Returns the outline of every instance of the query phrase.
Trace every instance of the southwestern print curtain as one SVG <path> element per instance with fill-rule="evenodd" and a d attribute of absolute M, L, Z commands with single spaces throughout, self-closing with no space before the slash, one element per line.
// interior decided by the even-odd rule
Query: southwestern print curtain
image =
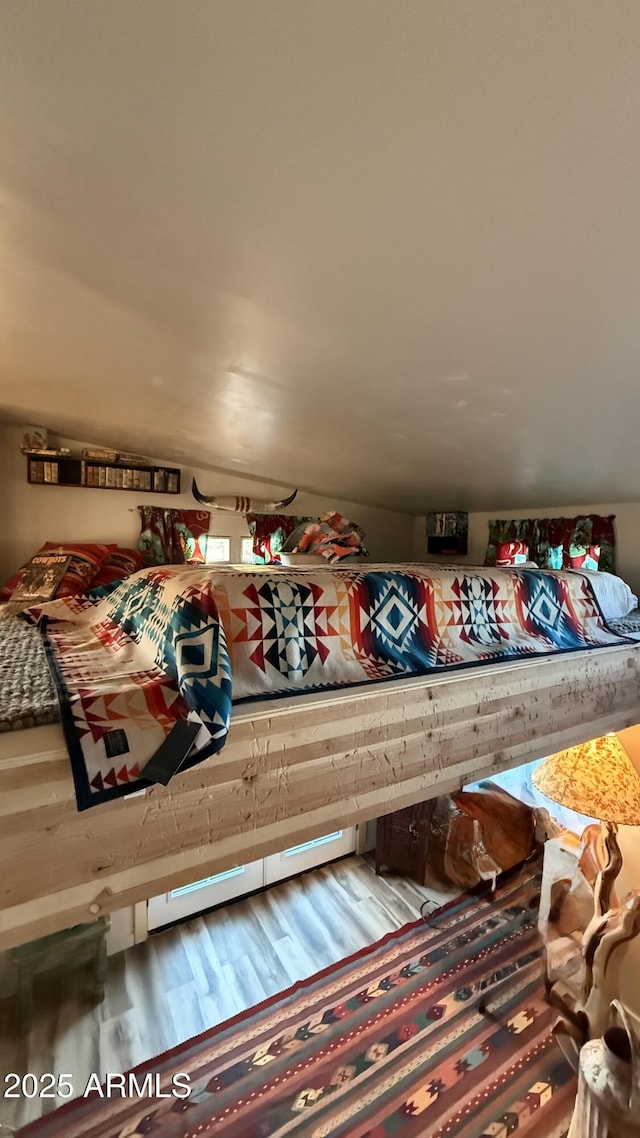
<path fill-rule="evenodd" d="M 489 536 L 484 565 L 492 566 L 496 565 L 496 545 L 503 542 L 524 541 L 529 547 L 529 559 L 536 562 L 539 568 L 546 569 L 561 567 L 553 561 L 554 555 L 552 551 L 562 548 L 562 568 L 569 568 L 570 549 L 587 548 L 593 545 L 600 546 L 599 570 L 615 573 L 615 533 L 614 524 L 615 516 L 587 515 L 570 518 L 497 519 L 489 521 Z"/>
<path fill-rule="evenodd" d="M 255 564 L 280 564 L 280 554 L 287 539 L 300 524 L 312 521 L 310 517 L 291 515 L 267 514 L 248 514 L 247 519 L 253 543 L 253 559 Z"/>
<path fill-rule="evenodd" d="M 160 507 L 148 506 L 138 506 L 141 517 L 141 532 L 137 548 L 143 552 L 145 565 L 149 566 L 166 564 L 205 563 L 206 539 L 210 526 L 210 512 L 199 510 L 164 509 Z"/>

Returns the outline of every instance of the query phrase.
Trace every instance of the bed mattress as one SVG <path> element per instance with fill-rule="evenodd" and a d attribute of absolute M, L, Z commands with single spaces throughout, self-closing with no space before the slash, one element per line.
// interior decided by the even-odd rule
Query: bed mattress
<path fill-rule="evenodd" d="M 0 733 L 60 722 L 60 708 L 52 679 L 42 638 L 38 630 L 17 617 L 15 609 L 5 604 L 0 609 Z M 609 627 L 617 634 L 640 639 L 640 608 L 619 619 L 608 618 Z M 605 618 L 609 615 L 605 609 Z"/>
<path fill-rule="evenodd" d="M 60 708 L 50 673 L 44 644 L 38 630 L 21 620 L 9 605 L 0 607 L 0 732 L 15 730 L 60 722 Z M 609 626 L 616 634 L 640 638 L 640 608 L 619 619 L 608 619 Z"/>

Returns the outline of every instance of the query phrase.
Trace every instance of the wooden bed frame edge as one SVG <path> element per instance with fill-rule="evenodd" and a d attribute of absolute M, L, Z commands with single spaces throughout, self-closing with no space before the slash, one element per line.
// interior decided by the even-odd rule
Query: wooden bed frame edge
<path fill-rule="evenodd" d="M 0 951 L 77 924 L 345 826 L 363 822 L 609 731 L 640 723 L 640 644 L 562 654 L 417 678 L 236 706 L 226 746 L 221 754 L 174 778 L 166 789 L 156 785 L 144 793 L 77 813 L 68 757 L 59 727 L 15 731 L 0 738 L 0 857 L 4 875 L 0 895 Z"/>

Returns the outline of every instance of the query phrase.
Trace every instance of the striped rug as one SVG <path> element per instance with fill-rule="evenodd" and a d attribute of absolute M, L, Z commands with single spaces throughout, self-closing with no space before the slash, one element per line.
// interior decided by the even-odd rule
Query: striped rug
<path fill-rule="evenodd" d="M 414 923 L 276 997 L 136 1069 L 133 1094 L 148 1075 L 146 1094 L 160 1088 L 170 1097 L 120 1098 L 78 1100 L 19 1132 L 27 1138 L 202 1138 L 463 1138 L 505 1138 L 509 1135 L 562 1138 L 568 1127 L 576 1089 L 574 1075 L 549 1033 L 553 1016 L 546 1003 L 542 981 L 542 950 L 536 927 L 539 875 L 536 865 L 511 876 L 493 895 L 467 894 L 425 922 Z M 179 1075 L 189 1075 L 190 1097 L 178 1097 L 186 1080 Z"/>

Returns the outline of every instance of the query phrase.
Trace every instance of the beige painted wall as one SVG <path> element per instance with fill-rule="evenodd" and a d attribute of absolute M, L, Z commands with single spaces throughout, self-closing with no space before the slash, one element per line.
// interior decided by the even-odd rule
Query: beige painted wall
<path fill-rule="evenodd" d="M 489 520 L 496 518 L 527 517 L 566 517 L 594 513 L 605 516 L 615 514 L 617 571 L 640 596 L 640 501 L 623 503 L 585 504 L 533 508 L 524 510 L 497 509 L 487 513 L 469 513 L 469 544 L 467 557 L 451 558 L 446 560 L 476 565 L 483 563 L 487 542 Z M 413 559 L 420 561 L 427 560 L 426 516 L 414 518 L 413 549 Z"/>
<path fill-rule="evenodd" d="M 263 499 L 281 497 L 292 488 L 262 483 L 237 475 L 224 475 L 211 470 L 182 468 L 182 494 L 176 495 L 139 494 L 114 490 L 30 485 L 27 481 L 26 459 L 20 452 L 22 431 L 14 426 L 0 423 L 0 484 L 2 491 L 0 506 L 0 581 L 7 579 L 14 570 L 34 553 L 44 541 L 106 541 L 135 547 L 140 529 L 136 505 L 149 503 L 173 507 L 196 508 L 197 504 L 190 494 L 191 479 L 194 473 L 203 493 L 254 495 Z M 295 513 L 316 515 L 334 508 L 363 527 L 372 561 L 409 560 L 411 553 L 413 519 L 409 516 L 355 504 L 346 500 L 300 493 L 295 502 Z M 210 533 L 231 538 L 231 560 L 240 561 L 240 539 L 249 535 L 245 518 L 212 512 Z M 83 444 L 59 437 L 57 443 L 78 451 Z"/>

